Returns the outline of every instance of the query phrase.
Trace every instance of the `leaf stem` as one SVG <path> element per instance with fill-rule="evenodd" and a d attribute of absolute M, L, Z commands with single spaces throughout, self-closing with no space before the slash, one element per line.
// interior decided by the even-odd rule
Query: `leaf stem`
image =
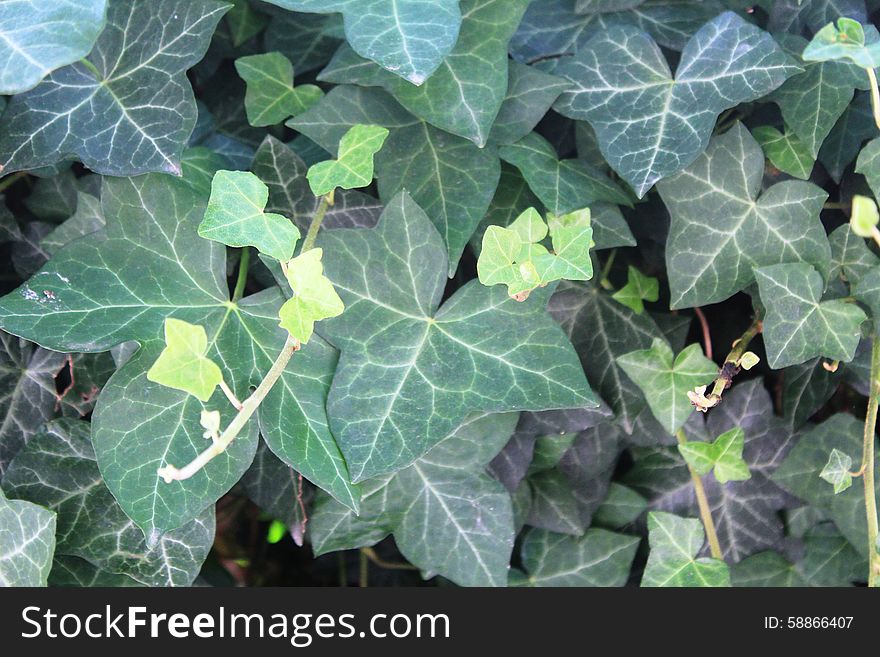
<path fill-rule="evenodd" d="M 733 378 L 739 369 L 738 364 L 750 343 L 756 336 L 762 332 L 763 325 L 761 320 L 756 316 L 753 321 L 743 334 L 733 343 L 730 351 L 724 361 L 719 376 L 715 381 L 709 397 L 715 397 L 720 398 L 723 393 L 731 384 Z"/>
<path fill-rule="evenodd" d="M 880 576 L 880 553 L 877 546 L 878 528 L 878 517 L 875 484 L 875 455 L 876 425 L 878 410 L 878 398 L 880 398 L 880 336 L 875 335 L 872 346 L 869 395 L 863 437 L 863 451 L 862 466 L 868 538 L 869 568 L 868 587 L 877 587 Z"/>
<path fill-rule="evenodd" d="M 360 588 L 368 588 L 369 561 L 363 548 L 359 552 L 359 582 L 358 584 Z"/>
<path fill-rule="evenodd" d="M 361 548 L 361 553 L 366 556 L 368 560 L 378 567 L 390 570 L 410 570 L 415 571 L 419 569 L 415 566 L 407 563 L 390 562 L 385 560 L 378 556 L 374 549 L 370 547 Z"/>
<path fill-rule="evenodd" d="M 699 510 L 712 557 L 723 561 L 723 555 L 718 538 L 717 533 L 706 494 L 701 478 L 697 472 L 688 464 L 687 466 L 690 473 L 696 496 Z M 676 431 L 675 436 L 680 446 L 684 445 L 687 441 L 684 431 L 681 428 Z"/>
<path fill-rule="evenodd" d="M 0 180 L 0 192 L 4 191 L 10 186 L 23 177 L 27 175 L 27 172 L 23 171 L 18 171 Z"/>
<path fill-rule="evenodd" d="M 229 387 L 224 380 L 221 380 L 219 386 L 230 402 L 238 411 L 242 411 L 242 403 L 237 397 L 234 393 Z"/>
<path fill-rule="evenodd" d="M 608 290 L 613 289 L 613 287 L 608 279 L 608 275 L 609 275 L 617 253 L 617 249 L 613 249 L 610 253 L 602 269 L 599 281 L 602 288 Z"/>
<path fill-rule="evenodd" d="M 694 310 L 700 324 L 703 338 L 705 356 L 712 361 L 713 358 L 713 352 L 710 329 L 709 330 L 708 322 L 705 315 L 700 307 L 695 307 Z"/>
<path fill-rule="evenodd" d="M 193 476 L 215 457 L 223 453 L 245 426 L 285 369 L 292 356 L 302 345 L 289 334 L 283 348 L 265 377 L 251 395 L 241 403 L 241 409 L 218 439 L 192 461 L 181 469 L 169 464 L 159 469 L 158 474 L 168 483 L 187 479 Z"/>
<path fill-rule="evenodd" d="M 246 246 L 241 251 L 237 279 L 232 298 L 232 302 L 236 302 L 242 298 L 245 290 L 251 255 L 250 248 Z"/>
<path fill-rule="evenodd" d="M 334 202 L 334 192 L 330 192 L 322 197 L 313 217 L 301 247 L 300 254 L 314 248 L 318 233 L 327 210 Z"/>
<path fill-rule="evenodd" d="M 880 88 L 878 88 L 878 83 L 876 75 L 873 68 L 867 66 L 866 70 L 870 84 L 872 107 L 873 114 L 876 126 L 880 129 Z"/>

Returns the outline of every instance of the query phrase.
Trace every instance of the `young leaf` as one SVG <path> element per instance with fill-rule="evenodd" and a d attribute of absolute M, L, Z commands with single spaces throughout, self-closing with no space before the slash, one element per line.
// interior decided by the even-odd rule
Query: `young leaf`
<path fill-rule="evenodd" d="M 424 213 L 404 192 L 390 202 L 375 228 L 324 232 L 317 238 L 324 251 L 326 273 L 344 301 L 347 312 L 318 326 L 321 334 L 342 350 L 328 403 L 334 434 L 339 439 L 355 481 L 399 469 L 415 460 L 452 431 L 473 411 L 537 410 L 593 406 L 598 403 L 565 336 L 544 310 L 548 294 L 538 291 L 524 304 L 508 299 L 504 289 L 486 287 L 473 279 L 440 306 L 447 261 L 442 239 Z"/>
<path fill-rule="evenodd" d="M 46 586 L 55 548 L 56 517 L 55 513 L 30 502 L 8 499 L 0 489 L 0 587 L 29 587 Z"/>
<path fill-rule="evenodd" d="M 191 394 L 204 402 L 209 400 L 217 387 L 223 380 L 223 375 L 219 367 L 205 355 L 208 349 L 208 340 L 204 327 L 173 318 L 167 318 L 164 325 L 165 346 L 158 358 L 147 372 L 147 380 Z"/>
<path fill-rule="evenodd" d="M 704 533 L 700 520 L 689 518 L 681 518 L 669 513 L 661 512 L 650 512 L 648 516 L 648 524 L 650 552 L 640 586 L 661 587 L 675 586 L 680 587 L 723 587 L 730 586 L 730 575 L 727 565 L 722 561 L 710 558 L 697 558 L 704 541 Z"/>
<path fill-rule="evenodd" d="M 123 574 L 146 586 L 190 586 L 197 576 L 214 540 L 214 512 L 209 508 L 193 521 L 163 536 L 157 545 L 148 546 L 143 534 L 125 514 L 102 480 L 90 438 L 90 424 L 79 420 L 63 419 L 49 424 L 29 442 L 13 462 L 3 482 L 10 496 L 39 504 L 57 514 L 57 537 L 56 554 L 82 558 L 108 573 Z"/>
<path fill-rule="evenodd" d="M 373 178 L 373 157 L 381 148 L 389 133 L 388 129 L 374 125 L 355 125 L 340 139 L 337 159 L 321 162 L 310 167 L 307 176 L 312 192 L 317 196 L 326 195 L 338 187 L 350 189 L 369 185 Z"/>
<path fill-rule="evenodd" d="M 273 4 L 298 12 L 339 12 L 343 14 L 346 38 L 357 53 L 376 62 L 385 69 L 414 85 L 421 85 L 435 72 L 452 49 L 458 38 L 462 18 L 458 0 L 366 0 L 267 0 Z"/>
<path fill-rule="evenodd" d="M 872 198 L 859 195 L 854 195 L 852 201 L 852 211 L 850 220 L 850 224 L 854 233 L 859 237 L 868 238 L 872 237 L 874 230 L 880 222 L 880 215 L 876 204 Z"/>
<path fill-rule="evenodd" d="M 706 147 L 716 118 L 724 109 L 759 98 L 778 87 L 790 76 L 802 70 L 786 55 L 769 35 L 731 12 L 725 12 L 702 27 L 689 41 L 683 52 L 674 79 L 659 47 L 648 35 L 629 25 L 616 26 L 598 33 L 572 58 L 559 66 L 557 72 L 572 81 L 573 89 L 562 94 L 554 107 L 569 118 L 589 121 L 596 132 L 604 157 L 619 174 L 631 184 L 640 199 L 659 180 L 688 166 Z"/>
<path fill-rule="evenodd" d="M 838 299 L 821 301 L 823 282 L 819 273 L 809 265 L 800 263 L 776 265 L 754 269 L 761 300 L 766 308 L 763 335 L 770 367 L 777 369 L 801 363 L 819 355 L 844 362 L 852 360 L 861 335 L 860 326 L 867 316 L 857 305 Z"/>
<path fill-rule="evenodd" d="M 812 170 L 815 159 L 801 142 L 797 136 L 788 132 L 784 134 L 772 126 L 760 126 L 752 129 L 752 134 L 761 146 L 767 158 L 774 167 L 797 178 L 807 180 Z"/>
<path fill-rule="evenodd" d="M 833 485 L 835 494 L 841 493 L 852 486 L 852 476 L 851 471 L 853 463 L 850 456 L 834 447 L 829 455 L 828 460 L 819 475 L 820 478 Z"/>
<path fill-rule="evenodd" d="M 340 315 L 345 307 L 329 279 L 323 275 L 322 249 L 314 248 L 287 262 L 286 277 L 293 292 L 293 297 L 284 303 L 279 311 L 280 325 L 304 345 L 312 336 L 315 322 Z"/>
<path fill-rule="evenodd" d="M 626 285 L 612 294 L 612 298 L 639 314 L 644 312 L 644 301 L 655 302 L 659 299 L 659 283 L 656 278 L 646 276 L 633 266 L 629 265 Z"/>
<path fill-rule="evenodd" d="M 21 93 L 35 86 L 51 71 L 74 62 L 88 54 L 103 27 L 107 0 L 72 0 L 64 3 L 10 2 L 0 4 L 0 83 L 0 95 L 12 95 Z"/>
<path fill-rule="evenodd" d="M 618 357 L 617 362 L 642 391 L 653 414 L 669 434 L 673 434 L 682 426 L 693 411 L 693 407 L 687 397 L 687 391 L 710 382 L 718 374 L 718 367 L 704 356 L 699 344 L 690 344 L 673 359 L 673 351 L 667 342 L 660 338 L 655 338 L 650 349 L 631 352 Z"/>
<path fill-rule="evenodd" d="M 5 173 L 51 165 L 75 155 L 92 171 L 114 176 L 137 175 L 155 170 L 180 175 L 180 157 L 196 121 L 196 106 L 185 71 L 201 59 L 207 49 L 213 30 L 230 5 L 210 0 L 192 0 L 183 6 L 175 0 L 157 0 L 131 3 L 116 0 L 108 4 L 106 23 L 88 57 L 55 71 L 32 90 L 12 97 L 0 122 L 0 162 Z"/>
<path fill-rule="evenodd" d="M 830 248 L 819 214 L 827 197 L 825 191 L 807 182 L 787 181 L 775 184 L 759 195 L 764 168 L 764 157 L 759 145 L 742 124 L 737 124 L 727 132 L 713 139 L 706 151 L 682 172 L 661 182 L 657 188 L 672 217 L 666 250 L 672 309 L 718 303 L 754 282 L 753 268 L 785 262 L 807 262 L 823 272 L 827 270 L 830 257 Z"/>
<path fill-rule="evenodd" d="M 880 35 L 873 25 L 862 26 L 858 21 L 844 17 L 837 19 L 837 24 L 829 23 L 819 30 L 804 50 L 802 56 L 805 61 L 850 60 L 862 68 L 877 68 L 880 64 Z"/>
<path fill-rule="evenodd" d="M 211 193 L 203 219 L 197 231 L 201 237 L 235 247 L 255 246 L 260 252 L 281 261 L 287 261 L 292 257 L 296 243 L 300 236 L 298 228 L 287 218 L 279 214 L 264 212 L 269 196 L 269 189 L 253 173 L 241 171 L 219 171 L 214 175 L 211 185 Z"/>
<path fill-rule="evenodd" d="M 169 463 L 187 463 L 206 447 L 199 415 L 207 406 L 191 395 L 149 382 L 145 374 L 162 352 L 161 330 L 167 317 L 200 323 L 209 335 L 207 358 L 223 365 L 226 382 L 240 399 L 265 376 L 285 341 L 285 332 L 276 325 L 283 297 L 276 287 L 231 304 L 227 282 L 225 247 L 196 235 L 204 210 L 204 200 L 184 182 L 168 176 L 151 175 L 128 179 L 104 177 L 101 197 L 108 228 L 67 245 L 28 283 L 0 300 L 0 325 L 6 331 L 32 337 L 54 350 L 105 351 L 125 342 L 137 341 L 142 347 L 118 369 L 106 385 L 92 419 L 92 439 L 105 482 L 127 514 L 153 539 L 194 519 L 238 480 L 250 463 L 257 443 L 257 421 L 253 421 L 228 449 L 190 479 L 165 485 L 157 479 L 156 471 Z M 337 355 L 325 342 L 315 339 L 296 355 L 259 409 L 259 428 L 277 455 L 318 485 L 324 485 L 348 504 L 357 505 L 344 462 L 326 423 L 325 400 Z M 206 410 L 220 410 L 225 427 L 236 411 L 222 394 L 216 392 Z"/>
<path fill-rule="evenodd" d="M 723 484 L 729 481 L 743 481 L 751 477 L 748 467 L 742 456 L 744 445 L 744 434 L 741 428 L 736 427 L 720 435 L 711 443 L 696 441 L 688 441 L 678 446 L 679 451 L 687 462 L 698 474 L 703 475 L 713 472 L 718 482 Z"/>
<path fill-rule="evenodd" d="M 278 124 L 292 116 L 296 116 L 306 111 L 323 97 L 323 91 L 315 85 L 306 84 L 294 87 L 294 70 L 290 60 L 277 51 L 236 58 L 235 67 L 237 72 L 247 84 L 245 107 L 249 123 L 254 126 L 266 126 Z"/>

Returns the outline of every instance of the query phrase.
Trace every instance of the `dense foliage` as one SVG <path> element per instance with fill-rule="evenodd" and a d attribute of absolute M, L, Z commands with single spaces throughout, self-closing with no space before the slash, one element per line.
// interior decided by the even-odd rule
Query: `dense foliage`
<path fill-rule="evenodd" d="M 3 293 L 0 314 L 0 585 L 419 584 L 554 586 L 874 585 L 880 577 L 874 450 L 880 376 L 880 342 L 873 340 L 880 311 L 880 94 L 874 69 L 880 62 L 876 0 L 312 0 L 72 0 L 0 3 L 0 191 Z"/>

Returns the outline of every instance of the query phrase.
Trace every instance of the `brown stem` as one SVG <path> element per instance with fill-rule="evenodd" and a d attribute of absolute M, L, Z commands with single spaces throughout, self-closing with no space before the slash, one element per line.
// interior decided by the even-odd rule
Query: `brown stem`
<path fill-rule="evenodd" d="M 711 336 L 707 320 L 704 313 L 700 307 L 695 307 L 694 310 L 701 326 L 702 334 L 703 336 L 704 350 L 706 357 L 711 360 L 713 359 L 713 353 Z"/>

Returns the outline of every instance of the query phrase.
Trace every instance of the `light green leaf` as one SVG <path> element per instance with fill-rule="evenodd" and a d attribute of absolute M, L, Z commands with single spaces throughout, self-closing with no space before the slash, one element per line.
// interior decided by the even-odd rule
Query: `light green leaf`
<path fill-rule="evenodd" d="M 330 192 L 339 187 L 350 189 L 369 185 L 373 178 L 373 157 L 381 148 L 389 133 L 388 129 L 374 125 L 356 125 L 347 131 L 340 141 L 337 159 L 317 163 L 309 168 L 307 176 L 311 188 L 315 196 L 321 196 Z"/>
<path fill-rule="evenodd" d="M 323 275 L 322 248 L 313 248 L 288 262 L 285 274 L 293 293 L 293 297 L 284 303 L 279 312 L 281 326 L 304 345 L 311 337 L 317 321 L 340 315 L 344 310 L 344 305 L 327 277 Z"/>
<path fill-rule="evenodd" d="M 437 127 L 470 140 L 482 148 L 487 143 L 492 126 L 508 91 L 508 67 L 507 44 L 528 4 L 528 0 L 462 0 L 462 25 L 455 46 L 434 74 L 418 87 L 360 57 L 350 48 L 343 46 L 318 78 L 323 81 L 383 87 L 413 114 Z"/>
<path fill-rule="evenodd" d="M 764 321 L 763 336 L 770 368 L 779 369 L 804 362 L 816 356 L 847 362 L 853 359 L 861 335 L 860 326 L 867 316 L 857 305 L 838 299 L 821 301 L 824 284 L 821 275 L 810 265 L 799 263 L 774 265 L 755 269 L 760 297 L 766 309 Z"/>
<path fill-rule="evenodd" d="M 718 303 L 754 282 L 753 268 L 787 262 L 807 262 L 823 272 L 829 268 L 830 248 L 819 214 L 828 195 L 823 190 L 807 182 L 787 181 L 775 184 L 759 195 L 764 167 L 764 157 L 759 145 L 744 126 L 737 124 L 726 133 L 714 138 L 705 152 L 696 159 L 690 167 L 660 183 L 657 188 L 672 217 L 666 250 L 672 309 Z"/>
<path fill-rule="evenodd" d="M 837 20 L 837 24 L 829 23 L 819 30 L 804 50 L 802 56 L 805 61 L 823 61 L 848 59 L 863 68 L 875 68 L 880 66 L 880 35 L 873 25 L 862 26 L 858 21 L 848 18 L 842 17 Z"/>
<path fill-rule="evenodd" d="M 306 111 L 323 97 L 323 91 L 315 85 L 306 84 L 294 87 L 294 70 L 290 60 L 277 51 L 261 54 L 244 56 L 235 60 L 236 71 L 247 84 L 245 107 L 249 123 L 254 126 L 266 126 L 278 124 L 292 116 L 296 116 Z"/>
<path fill-rule="evenodd" d="M 107 175 L 136 175 L 151 171 L 180 174 L 180 157 L 196 121 L 196 105 L 185 72 L 203 57 L 215 27 L 230 5 L 210 0 L 192 0 L 184 5 L 175 0 L 156 0 L 132 3 L 115 0 L 108 5 L 106 25 L 88 57 L 55 71 L 32 90 L 12 97 L 0 121 L 0 162 L 5 173 L 51 165 L 76 155 L 90 170 Z"/>
<path fill-rule="evenodd" d="M 538 410 L 592 406 L 598 404 L 563 333 L 545 312 L 547 292 L 537 291 L 524 304 L 508 299 L 503 289 L 483 287 L 476 279 L 465 285 L 440 307 L 447 265 L 446 252 L 439 235 L 424 213 L 404 192 L 391 200 L 375 229 L 326 231 L 317 238 L 325 253 L 325 271 L 346 304 L 345 314 L 322 323 L 318 331 L 342 351 L 328 403 L 334 433 L 342 447 L 355 481 L 394 471 L 414 461 L 457 428 L 470 413 L 479 411 Z"/>
<path fill-rule="evenodd" d="M 159 356 L 147 373 L 147 380 L 169 387 L 187 392 L 204 402 L 209 400 L 217 387 L 223 380 L 223 375 L 219 367 L 210 359 L 205 356 L 208 349 L 208 340 L 204 327 L 173 318 L 167 318 L 164 325 L 165 346 Z"/>
<path fill-rule="evenodd" d="M 704 542 L 704 533 L 700 520 L 680 517 L 664 512 L 650 512 L 648 516 L 648 524 L 650 551 L 641 586 L 647 587 L 726 587 L 731 585 L 728 567 L 724 562 L 713 558 L 696 558 Z"/>
<path fill-rule="evenodd" d="M 219 390 L 206 405 L 191 395 L 149 382 L 145 374 L 162 351 L 161 329 L 167 317 L 203 325 L 209 338 L 206 356 L 222 366 L 227 385 L 242 399 L 262 380 L 284 344 L 286 333 L 276 325 L 283 297 L 276 287 L 232 304 L 226 279 L 226 246 L 198 237 L 197 230 L 206 202 L 184 182 L 168 176 L 151 175 L 128 179 L 104 178 L 101 198 L 107 229 L 68 244 L 29 282 L 0 300 L 0 327 L 60 351 L 97 352 L 134 340 L 142 347 L 114 373 L 103 390 L 92 420 L 92 437 L 104 481 L 125 511 L 153 540 L 195 518 L 238 480 L 250 464 L 257 442 L 257 423 L 275 453 L 319 486 L 325 486 L 346 503 L 357 505 L 343 459 L 328 428 L 324 404 L 337 355 L 327 344 L 315 339 L 299 351 L 261 406 L 258 420 L 252 420 L 230 447 L 189 480 L 164 484 L 155 473 L 166 464 L 185 465 L 206 447 L 200 420 L 201 410 L 219 410 L 225 427 L 235 411 Z"/>
<path fill-rule="evenodd" d="M 743 481 L 750 478 L 749 468 L 742 456 L 745 440 L 743 429 L 736 427 L 721 434 L 712 443 L 692 440 L 678 445 L 678 449 L 685 460 L 698 474 L 705 475 L 714 470 L 714 475 L 718 482 L 723 484 L 729 481 Z"/>
<path fill-rule="evenodd" d="M 46 586 L 55 548 L 55 539 L 56 517 L 55 513 L 30 502 L 7 499 L 0 489 L 0 587 L 31 587 Z"/>
<path fill-rule="evenodd" d="M 57 537 L 56 554 L 78 557 L 109 573 L 125 575 L 146 586 L 190 586 L 195 579 L 214 541 L 214 509 L 206 509 L 197 519 L 163 536 L 155 546 L 148 546 L 142 532 L 125 514 L 103 482 L 90 439 L 89 423 L 78 420 L 63 419 L 50 423 L 30 441 L 13 462 L 3 482 L 9 496 L 39 504 L 57 514 Z"/>
<path fill-rule="evenodd" d="M 360 517 L 323 495 L 318 496 L 309 525 L 316 554 L 376 544 L 392 532 L 396 544 L 407 559 L 427 573 L 437 573 L 462 586 L 505 586 L 515 532 L 511 497 L 501 484 L 485 472 L 486 466 L 509 439 L 516 425 L 518 414 L 474 414 L 454 433 L 412 464 L 389 477 L 383 477 L 365 482 Z"/>
<path fill-rule="evenodd" d="M 458 39 L 462 16 L 458 0 L 267 0 L 271 3 L 293 11 L 322 13 L 339 12 L 343 14 L 346 38 L 358 54 L 376 62 L 385 69 L 414 85 L 421 85 L 434 73 L 449 54 Z"/>
<path fill-rule="evenodd" d="M 533 132 L 514 144 L 503 146 L 498 151 L 502 159 L 518 168 L 534 192 L 549 211 L 555 214 L 565 214 L 588 206 L 597 201 L 605 201 L 616 204 L 631 205 L 629 197 L 603 173 L 582 160 L 572 159 L 559 161 L 551 144 L 538 134 Z"/>
<path fill-rule="evenodd" d="M 796 135 L 788 132 L 784 134 L 772 126 L 760 126 L 752 129 L 752 134 L 761 146 L 767 158 L 774 167 L 797 178 L 804 180 L 808 179 L 812 170 L 815 160 L 807 148 Z"/>
<path fill-rule="evenodd" d="M 790 76 L 802 70 L 784 53 L 770 36 L 731 12 L 725 12 L 702 27 L 685 46 L 674 79 L 659 47 L 648 35 L 631 26 L 617 26 L 598 33 L 575 56 L 558 67 L 556 72 L 572 81 L 574 88 L 562 94 L 554 107 L 569 118 L 588 120 L 595 130 L 604 157 L 641 197 L 659 180 L 688 166 L 706 147 L 716 118 L 724 109 L 759 98 L 778 87 Z"/>
<path fill-rule="evenodd" d="M 633 266 L 629 264 L 626 285 L 612 294 L 612 298 L 639 314 L 644 312 L 644 301 L 655 302 L 659 299 L 659 281 L 653 277 L 646 276 Z"/>
<path fill-rule="evenodd" d="M 522 543 L 521 552 L 523 566 L 529 575 L 524 585 L 539 587 L 557 587 L 624 586 L 629 576 L 630 569 L 640 541 L 638 537 L 619 534 L 602 529 L 590 528 L 581 536 L 573 536 L 536 529 L 530 529 Z"/>
<path fill-rule="evenodd" d="M 19 94 L 35 86 L 51 71 L 74 62 L 88 54 L 103 27 L 107 0 L 70 0 L 64 3 L 28 1 L 0 3 L 0 91 L 0 95 Z"/>
<path fill-rule="evenodd" d="M 269 196 L 269 189 L 257 176 L 250 172 L 221 170 L 214 175 L 211 185 L 211 193 L 203 219 L 199 226 L 198 233 L 201 237 L 235 247 L 255 246 L 260 252 L 281 261 L 287 261 L 292 257 L 296 243 L 300 236 L 298 228 L 287 218 L 279 214 L 264 212 Z"/>
<path fill-rule="evenodd" d="M 673 351 L 666 341 L 660 338 L 655 338 L 650 349 L 631 352 L 617 357 L 617 362 L 642 391 L 654 416 L 671 436 L 685 423 L 693 409 L 686 393 L 700 385 L 709 384 L 718 373 L 718 367 L 704 356 L 700 344 L 690 344 L 673 359 Z"/>
<path fill-rule="evenodd" d="M 874 200 L 868 197 L 862 196 L 857 194 L 852 197 L 850 225 L 854 234 L 863 238 L 871 238 L 880 220 L 880 213 Z"/>
<path fill-rule="evenodd" d="M 852 483 L 852 476 L 851 471 L 853 463 L 850 456 L 834 447 L 829 455 L 828 460 L 819 475 L 820 478 L 833 485 L 835 494 L 841 493 L 851 487 Z"/>

